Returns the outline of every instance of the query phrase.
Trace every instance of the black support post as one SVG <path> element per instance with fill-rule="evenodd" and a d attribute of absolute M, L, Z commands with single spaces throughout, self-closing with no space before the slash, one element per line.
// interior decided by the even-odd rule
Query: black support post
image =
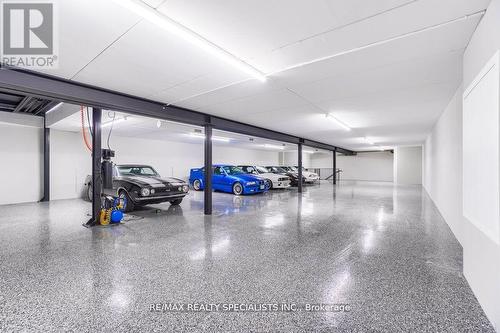
<path fill-rule="evenodd" d="M 333 183 L 334 185 L 337 184 L 337 174 L 336 170 L 337 172 L 336 161 L 336 150 L 334 150 L 333 153 Z"/>
<path fill-rule="evenodd" d="M 298 192 L 301 193 L 302 193 L 303 189 L 302 172 L 302 154 L 303 150 L 302 143 L 299 143 L 298 146 Z"/>
<path fill-rule="evenodd" d="M 42 202 L 46 202 L 50 201 L 50 128 L 48 128 L 46 123 L 46 119 L 44 116 L 44 121 L 43 154 L 44 161 L 43 164 L 43 195 Z"/>
<path fill-rule="evenodd" d="M 98 224 L 99 216 L 101 208 L 102 179 L 101 165 L 102 153 L 101 130 L 101 124 L 102 110 L 98 108 L 93 108 L 92 117 L 92 127 L 93 131 L 92 144 L 92 191 L 93 195 L 92 200 L 92 218 L 87 222 L 87 226 L 93 226 Z"/>
<path fill-rule="evenodd" d="M 205 127 L 204 157 L 204 211 L 204 215 L 212 215 L 212 125 L 208 124 Z"/>

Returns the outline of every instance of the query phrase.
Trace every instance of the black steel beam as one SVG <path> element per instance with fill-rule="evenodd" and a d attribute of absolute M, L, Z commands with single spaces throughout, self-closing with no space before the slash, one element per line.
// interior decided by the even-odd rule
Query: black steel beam
<path fill-rule="evenodd" d="M 75 104 L 126 112 L 132 114 L 202 126 L 206 124 L 207 117 L 211 118 L 212 128 L 259 137 L 296 144 L 300 142 L 301 138 L 291 135 L 219 117 L 215 117 L 199 112 L 138 97 L 61 78 L 27 70 L 3 66 L 0 70 L 0 88 L 8 92 Z M 320 149 L 332 150 L 337 147 L 311 140 L 303 140 L 305 145 Z M 338 147 L 338 151 L 347 154 L 355 154 L 352 151 Z"/>
<path fill-rule="evenodd" d="M 204 215 L 212 215 L 212 126 L 208 123 L 205 127 L 204 157 L 204 211 Z"/>
<path fill-rule="evenodd" d="M 32 97 L 28 96 L 25 96 L 19 104 L 18 104 L 13 112 L 19 112 L 21 110 L 28 104 Z"/>
<path fill-rule="evenodd" d="M 302 164 L 302 159 L 303 147 L 302 143 L 299 143 L 298 146 L 298 192 L 301 193 L 303 192 L 302 169 L 303 163 Z"/>
<path fill-rule="evenodd" d="M 98 108 L 93 108 L 92 117 L 93 136 L 92 137 L 92 191 L 93 195 L 92 200 L 92 218 L 87 222 L 86 226 L 93 226 L 98 224 L 101 207 L 102 180 L 101 163 L 102 158 L 101 125 L 102 110 Z"/>
<path fill-rule="evenodd" d="M 46 202 L 50 201 L 50 130 L 47 126 L 45 117 L 44 116 L 43 147 L 43 195 L 42 202 Z"/>
<path fill-rule="evenodd" d="M 333 176 L 334 174 L 333 180 L 333 184 L 337 184 L 337 164 L 336 151 L 333 151 Z"/>

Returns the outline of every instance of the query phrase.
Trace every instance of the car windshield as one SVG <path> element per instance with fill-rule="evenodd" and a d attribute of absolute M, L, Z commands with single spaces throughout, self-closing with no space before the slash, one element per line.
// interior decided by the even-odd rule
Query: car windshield
<path fill-rule="evenodd" d="M 257 166 L 255 167 L 259 173 L 269 173 L 269 170 L 266 168 L 261 166 Z"/>
<path fill-rule="evenodd" d="M 245 173 L 241 168 L 234 166 L 223 166 L 222 169 L 227 173 L 225 174 L 232 175 L 236 175 L 245 174 Z"/>
<path fill-rule="evenodd" d="M 291 171 L 294 171 L 295 172 L 299 170 L 295 167 L 293 166 L 291 167 L 289 167 L 290 172 Z"/>
<path fill-rule="evenodd" d="M 148 166 L 117 166 L 117 169 L 120 176 L 159 176 L 159 175 L 152 167 Z"/>
<path fill-rule="evenodd" d="M 288 172 L 284 169 L 280 167 L 269 167 L 267 168 L 273 172 L 281 173 L 285 173 Z"/>

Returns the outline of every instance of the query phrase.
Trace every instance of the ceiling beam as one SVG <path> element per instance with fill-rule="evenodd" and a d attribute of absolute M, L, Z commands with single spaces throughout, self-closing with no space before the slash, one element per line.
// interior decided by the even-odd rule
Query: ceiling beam
<path fill-rule="evenodd" d="M 349 150 L 275 131 L 223 118 L 212 116 L 207 114 L 130 95 L 40 73 L 17 68 L 2 66 L 0 70 L 0 89 L 10 92 L 54 101 L 120 111 L 137 115 L 201 126 L 211 124 L 214 128 L 254 136 L 297 144 L 303 141 L 309 142 L 308 146 L 334 151 L 341 150 L 349 154 L 355 153 Z"/>

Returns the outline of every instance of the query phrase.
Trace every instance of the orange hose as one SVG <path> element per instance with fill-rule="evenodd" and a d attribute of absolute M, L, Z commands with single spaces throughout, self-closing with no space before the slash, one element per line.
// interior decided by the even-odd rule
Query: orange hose
<path fill-rule="evenodd" d="M 92 146 L 88 141 L 85 128 L 84 110 L 84 108 L 82 105 L 80 111 L 81 112 L 81 116 L 82 132 L 83 137 L 84 141 L 85 144 L 88 149 L 88 150 L 92 152 Z M 90 127 L 90 124 L 89 125 Z"/>

